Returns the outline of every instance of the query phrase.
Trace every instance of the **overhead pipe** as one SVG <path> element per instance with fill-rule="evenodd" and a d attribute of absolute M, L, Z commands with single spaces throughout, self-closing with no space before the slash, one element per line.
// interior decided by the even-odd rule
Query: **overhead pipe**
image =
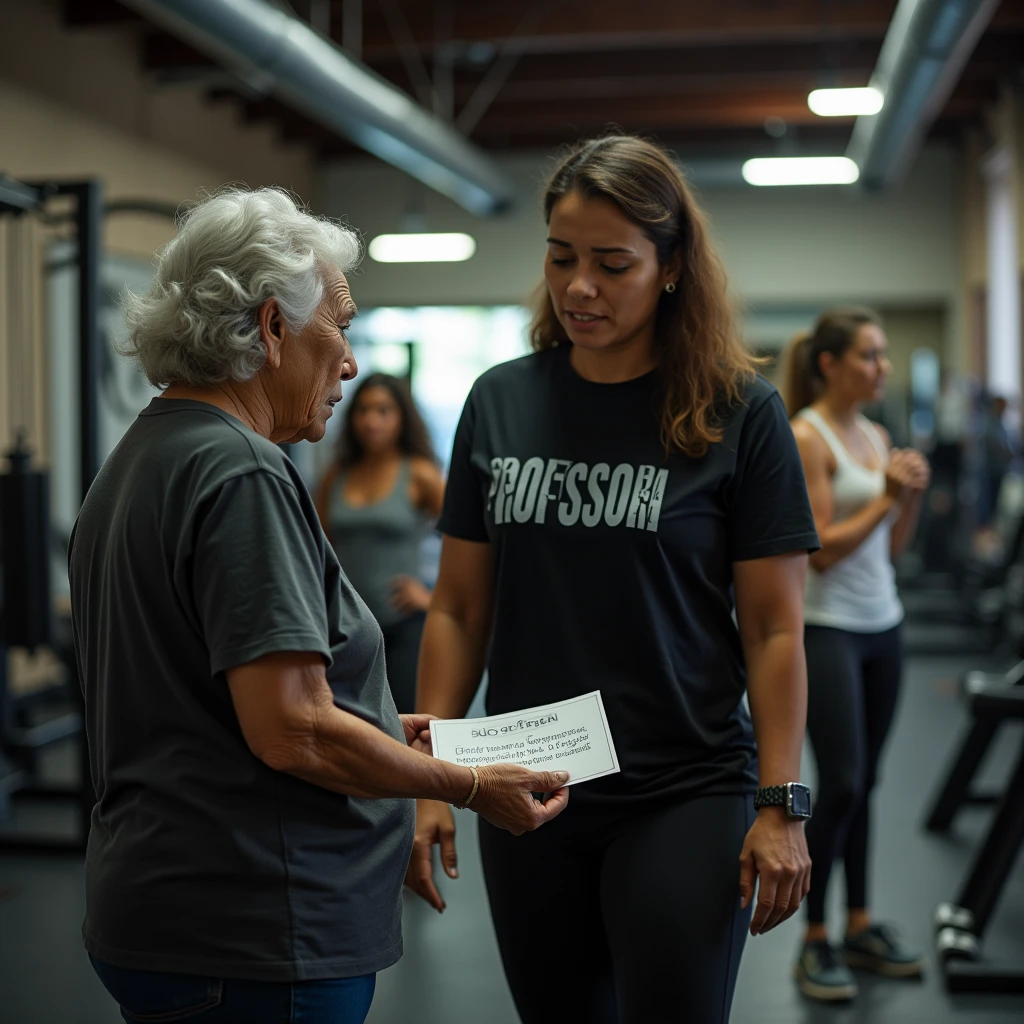
<path fill-rule="evenodd" d="M 882 92 L 885 102 L 879 114 L 858 116 L 846 154 L 860 167 L 860 182 L 869 190 L 879 190 L 899 183 L 908 169 L 926 133 L 948 99 L 966 63 L 999 4 L 999 0 L 899 0 L 869 84 Z"/>
<path fill-rule="evenodd" d="M 514 188 L 495 163 L 461 134 L 297 18 L 261 0 L 122 0 L 126 5 L 241 76 L 257 90 L 274 94 L 297 110 L 351 139 L 355 144 L 403 170 L 477 215 L 490 216 L 507 210 L 514 204 Z"/>

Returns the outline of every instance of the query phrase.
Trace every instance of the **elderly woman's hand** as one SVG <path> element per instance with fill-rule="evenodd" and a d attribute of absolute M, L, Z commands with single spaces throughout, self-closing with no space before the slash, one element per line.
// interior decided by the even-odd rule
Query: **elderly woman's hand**
<path fill-rule="evenodd" d="M 399 716 L 402 723 L 407 744 L 414 750 L 432 756 L 432 746 L 429 726 L 430 720 L 435 720 L 437 716 L 425 714 L 405 714 Z"/>
<path fill-rule="evenodd" d="M 562 812 L 568 804 L 569 791 L 565 784 L 570 780 L 568 772 L 560 771 L 535 772 L 514 764 L 498 764 L 479 767 L 479 789 L 469 807 L 493 824 L 517 836 L 536 829 Z M 548 794 L 544 801 L 535 799 L 533 793 Z"/>

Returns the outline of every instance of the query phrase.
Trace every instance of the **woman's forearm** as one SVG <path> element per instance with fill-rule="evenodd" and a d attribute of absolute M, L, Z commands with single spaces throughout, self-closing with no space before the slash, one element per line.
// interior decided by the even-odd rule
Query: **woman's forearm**
<path fill-rule="evenodd" d="M 884 494 L 869 503 L 854 515 L 837 523 L 830 524 L 819 532 L 820 550 L 809 557 L 812 569 L 820 572 L 831 568 L 860 547 L 896 506 L 896 499 Z"/>
<path fill-rule="evenodd" d="M 489 629 L 488 622 L 482 615 L 473 620 L 433 606 L 427 615 L 420 651 L 417 691 L 417 711 L 443 718 L 460 718 L 464 716 L 480 683 L 485 663 Z"/>
<path fill-rule="evenodd" d="M 806 722 L 807 682 L 802 629 L 777 632 L 744 647 L 748 673 L 748 699 L 758 747 L 760 786 L 772 786 L 798 780 Z"/>
<path fill-rule="evenodd" d="M 323 788 L 354 797 L 434 799 L 459 803 L 467 797 L 473 785 L 473 775 L 469 769 L 436 759 L 413 749 L 360 718 L 320 700 L 314 713 L 297 718 L 292 736 L 284 737 L 261 757 L 270 766 Z"/>
<path fill-rule="evenodd" d="M 891 532 L 891 558 L 894 560 L 900 556 L 912 542 L 917 530 L 924 495 L 924 491 L 915 491 L 910 498 L 903 506 Z"/>

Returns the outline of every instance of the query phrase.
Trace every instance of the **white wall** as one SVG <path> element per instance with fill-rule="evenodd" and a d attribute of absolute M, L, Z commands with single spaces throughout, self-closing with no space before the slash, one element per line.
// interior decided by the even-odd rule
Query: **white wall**
<path fill-rule="evenodd" d="M 872 196 L 857 188 L 740 188 L 703 191 L 702 196 L 736 290 L 748 301 L 762 304 L 797 298 L 820 302 L 853 301 L 887 304 L 918 304 L 952 300 L 958 287 L 959 233 L 959 204 L 955 153 L 945 149 L 929 149 L 921 155 L 903 187 L 896 192 Z"/>
<path fill-rule="evenodd" d="M 932 147 L 923 152 L 900 191 L 870 196 L 855 188 L 762 188 L 709 185 L 700 189 L 700 200 L 710 216 L 713 233 L 745 315 L 743 329 L 747 342 L 764 351 L 780 348 L 795 332 L 808 328 L 819 310 L 835 303 L 871 304 L 885 319 L 894 371 L 889 400 L 892 423 L 902 422 L 914 350 L 933 348 L 947 366 L 963 366 L 961 326 L 963 228 L 959 156 L 948 148 Z M 410 183 L 401 173 L 364 158 L 336 164 L 324 171 L 319 205 L 327 212 L 346 217 L 370 239 L 378 233 L 398 231 L 409 209 L 424 211 L 426 231 L 463 230 L 475 235 L 479 247 L 473 259 L 459 264 L 379 264 L 367 258 L 352 285 L 356 302 L 365 306 L 525 303 L 541 279 L 545 232 L 540 209 L 540 194 L 551 159 L 545 156 L 521 156 L 501 161 L 521 195 L 518 210 L 503 219 L 481 220 Z"/>
<path fill-rule="evenodd" d="M 854 188 L 707 188 L 700 192 L 737 296 L 756 307 L 813 308 L 835 302 L 857 302 L 889 307 L 954 306 L 958 303 L 960 234 L 957 164 L 953 152 L 935 147 L 924 152 L 899 193 L 871 197 Z M 367 258 L 352 290 L 357 302 L 367 305 L 496 304 L 523 302 L 540 280 L 545 234 L 540 209 L 540 195 L 549 157 L 519 156 L 501 161 L 519 191 L 520 203 L 513 215 L 491 220 L 479 220 L 438 195 L 419 192 L 401 172 L 364 158 L 335 163 L 324 171 L 319 205 L 332 215 L 345 216 L 369 238 L 379 233 L 401 230 L 404 213 L 421 202 L 429 231 L 468 231 L 478 240 L 477 254 L 468 262 L 456 264 L 378 264 Z"/>
<path fill-rule="evenodd" d="M 519 202 L 513 214 L 491 219 L 480 219 L 439 194 L 427 190 L 402 172 L 371 158 L 355 158 L 330 164 L 322 173 L 318 207 L 330 215 L 345 217 L 369 239 L 378 234 L 405 230 L 404 219 L 409 212 L 424 213 L 422 231 L 466 231 L 477 240 L 477 252 L 469 262 L 450 264 L 377 264 L 367 257 L 357 281 L 353 281 L 353 296 L 360 305 L 499 305 L 523 302 L 540 279 L 545 234 L 540 209 L 540 196 L 545 167 L 543 157 L 531 156 L 506 159 L 500 162 L 516 187 Z"/>

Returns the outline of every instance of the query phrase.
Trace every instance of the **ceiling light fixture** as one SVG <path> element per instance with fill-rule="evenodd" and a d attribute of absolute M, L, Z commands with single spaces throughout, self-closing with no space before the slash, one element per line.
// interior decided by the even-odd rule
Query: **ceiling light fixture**
<path fill-rule="evenodd" d="M 855 162 L 846 157 L 782 157 L 778 158 L 758 158 L 747 160 L 742 167 L 743 178 L 748 184 L 761 186 L 808 185 L 828 185 L 851 184 L 858 180 L 859 170 Z"/>
<path fill-rule="evenodd" d="M 884 98 L 881 91 L 872 87 L 863 88 L 840 88 L 818 89 L 811 92 L 808 97 L 808 106 L 813 113 L 821 117 L 875 115 L 883 108 Z"/>
<path fill-rule="evenodd" d="M 404 234 L 386 234 L 375 237 L 369 244 L 369 254 L 374 261 L 387 263 L 418 262 L 458 262 L 470 259 L 476 251 L 476 242 L 472 236 L 462 233 L 408 233 Z"/>

